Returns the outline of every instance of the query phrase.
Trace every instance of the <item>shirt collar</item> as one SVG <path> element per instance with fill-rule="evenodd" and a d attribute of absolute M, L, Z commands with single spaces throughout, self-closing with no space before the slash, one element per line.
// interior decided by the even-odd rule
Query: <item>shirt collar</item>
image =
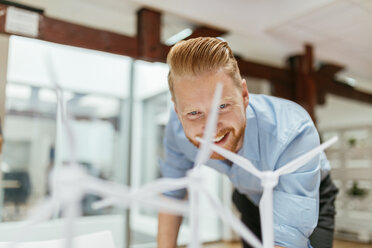
<path fill-rule="evenodd" d="M 256 161 L 260 160 L 259 138 L 259 132 L 258 128 L 257 117 L 255 111 L 252 107 L 250 103 L 249 104 L 246 111 L 246 126 L 244 134 L 243 146 L 242 147 L 238 152 L 238 154 L 250 160 L 252 160 Z"/>

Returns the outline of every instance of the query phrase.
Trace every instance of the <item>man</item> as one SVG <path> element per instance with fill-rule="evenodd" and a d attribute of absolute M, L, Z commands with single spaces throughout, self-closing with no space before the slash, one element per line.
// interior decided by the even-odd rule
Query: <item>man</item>
<path fill-rule="evenodd" d="M 215 38 L 197 38 L 177 43 L 168 54 L 167 62 L 170 67 L 168 81 L 174 107 L 167 127 L 164 141 L 166 153 L 165 159 L 161 164 L 161 170 L 164 177 L 178 178 L 185 176 L 187 170 L 192 167 L 199 144 L 195 139 L 203 135 L 215 88 L 217 83 L 222 83 L 223 90 L 217 127 L 214 143 L 247 158 L 260 170 L 275 170 L 297 157 L 319 145 L 319 137 L 314 125 L 306 111 L 298 105 L 289 101 L 269 96 L 249 94 L 245 80 L 241 78 L 237 63 L 227 43 Z M 332 247 L 334 210 L 334 201 L 337 191 L 328 175 L 329 165 L 323 152 L 297 171 L 281 177 L 274 193 L 274 230 L 276 247 L 310 247 L 309 236 L 313 247 Z M 229 177 L 235 188 L 233 200 L 241 214 L 241 219 L 257 236 L 261 237 L 260 223 L 258 205 L 262 192 L 260 181 L 254 176 L 217 154 L 213 153 L 208 165 Z M 182 217 L 168 214 L 159 214 L 158 239 L 158 247 L 164 248 L 175 247 L 179 228 Z M 166 195 L 183 199 L 186 195 L 185 189 L 166 193 Z M 244 243 L 244 248 L 250 246 Z"/>

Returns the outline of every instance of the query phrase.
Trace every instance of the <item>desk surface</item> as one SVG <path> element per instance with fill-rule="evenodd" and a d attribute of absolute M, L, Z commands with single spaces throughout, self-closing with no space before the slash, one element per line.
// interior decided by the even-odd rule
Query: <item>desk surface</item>
<path fill-rule="evenodd" d="M 108 248 L 115 248 L 113 237 L 111 231 L 103 231 L 99 232 L 80 236 L 74 239 L 74 248 L 101 248 L 103 247 Z M 65 242 L 64 238 L 59 240 L 54 240 L 34 242 L 27 242 L 21 243 L 16 247 L 23 248 L 65 248 Z M 9 243 L 0 242 L 0 248 L 9 248 Z"/>

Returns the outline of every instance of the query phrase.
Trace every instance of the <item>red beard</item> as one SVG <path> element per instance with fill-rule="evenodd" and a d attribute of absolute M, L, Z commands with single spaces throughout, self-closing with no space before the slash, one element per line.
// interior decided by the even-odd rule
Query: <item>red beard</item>
<path fill-rule="evenodd" d="M 229 151 L 236 153 L 241 147 L 242 142 L 242 138 L 244 134 L 245 129 L 245 125 L 238 130 L 237 130 L 233 128 L 224 128 L 218 131 L 218 134 L 214 137 L 219 137 L 223 135 L 225 135 L 225 137 L 221 140 L 219 142 L 215 142 L 215 144 L 220 146 Z M 213 152 L 211 156 L 212 159 L 223 160 L 225 160 L 225 158 L 217 153 Z M 199 148 L 201 144 L 194 139 L 188 136 L 187 137 L 192 144 Z M 197 137 L 203 137 L 203 134 L 198 134 Z"/>

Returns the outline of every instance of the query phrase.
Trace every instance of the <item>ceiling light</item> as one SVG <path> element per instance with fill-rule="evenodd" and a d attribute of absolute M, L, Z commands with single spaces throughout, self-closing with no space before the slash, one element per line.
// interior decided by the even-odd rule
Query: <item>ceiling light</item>
<path fill-rule="evenodd" d="M 349 77 L 345 77 L 344 80 L 344 82 L 350 86 L 355 87 L 357 83 L 357 81 L 353 78 Z"/>
<path fill-rule="evenodd" d="M 179 41 L 180 41 L 184 39 L 192 34 L 192 29 L 188 28 L 187 28 L 183 30 L 174 35 L 165 41 L 165 44 L 169 46 L 173 45 Z"/>

